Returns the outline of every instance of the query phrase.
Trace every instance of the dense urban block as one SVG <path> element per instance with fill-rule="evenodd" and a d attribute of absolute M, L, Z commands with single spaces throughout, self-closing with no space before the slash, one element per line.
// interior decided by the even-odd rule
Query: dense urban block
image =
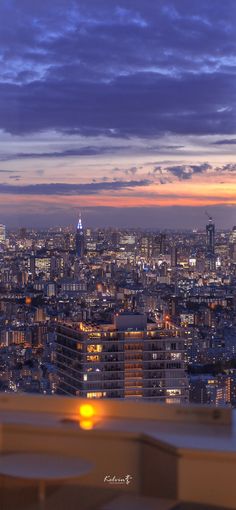
<path fill-rule="evenodd" d="M 197 403 L 221 406 L 236 406 L 236 226 L 230 232 L 217 229 L 210 215 L 205 230 L 179 231 L 156 231 L 137 229 L 92 229 L 83 227 L 81 215 L 77 227 L 57 228 L 36 231 L 31 229 L 10 230 L 0 224 L 0 391 L 74 395 L 89 398 L 120 398 L 149 399 L 169 403 Z"/>

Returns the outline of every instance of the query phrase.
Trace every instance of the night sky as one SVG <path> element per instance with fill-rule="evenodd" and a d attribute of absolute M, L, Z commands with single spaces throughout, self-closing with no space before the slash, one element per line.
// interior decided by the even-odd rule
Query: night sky
<path fill-rule="evenodd" d="M 38 226 L 76 224 L 79 209 L 83 210 L 84 224 L 91 226 L 135 226 L 163 228 L 187 228 L 203 226 L 206 221 L 205 210 L 213 215 L 219 227 L 232 227 L 236 220 L 236 0 L 119 0 L 0 0 L 0 222 L 11 226 Z"/>

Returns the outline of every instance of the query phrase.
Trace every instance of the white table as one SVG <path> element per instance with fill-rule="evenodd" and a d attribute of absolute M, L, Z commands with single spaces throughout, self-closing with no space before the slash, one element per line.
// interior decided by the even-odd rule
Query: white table
<path fill-rule="evenodd" d="M 55 454 L 41 453 L 18 453 L 0 454 L 0 474 L 6 476 L 28 480 L 34 480 L 38 481 L 38 496 L 40 502 L 44 502 L 45 497 L 46 481 L 64 481 L 82 476 L 90 472 L 93 467 L 91 463 L 82 459 L 75 457 L 64 456 Z"/>

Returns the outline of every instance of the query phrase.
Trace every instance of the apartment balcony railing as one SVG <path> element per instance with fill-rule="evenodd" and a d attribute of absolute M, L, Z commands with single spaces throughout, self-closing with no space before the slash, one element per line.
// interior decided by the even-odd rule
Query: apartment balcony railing
<path fill-rule="evenodd" d="M 164 405 L 142 401 L 110 400 L 92 400 L 54 396 L 43 396 L 2 393 L 0 397 L 0 456 L 5 453 L 24 453 L 35 452 L 52 455 L 70 456 L 87 460 L 92 466 L 90 472 L 78 480 L 71 481 L 62 486 L 58 483 L 48 484 L 45 508 L 52 510 L 70 509 L 123 510 L 135 509 L 180 510 L 217 508 L 236 509 L 236 494 L 234 490 L 236 459 L 236 430 L 234 413 L 229 409 L 193 406 Z M 0 510 L 43 508 L 36 506 L 36 483 L 2 476 L 0 480 L 1 488 Z M 92 403 L 94 417 L 87 419 L 81 417 L 81 404 Z M 130 476 L 130 483 L 123 482 L 116 484 L 115 479 Z"/>

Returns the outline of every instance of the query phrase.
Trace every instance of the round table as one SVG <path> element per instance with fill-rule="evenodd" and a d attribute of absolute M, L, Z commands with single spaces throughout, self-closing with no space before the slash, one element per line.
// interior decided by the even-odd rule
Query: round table
<path fill-rule="evenodd" d="M 45 497 L 46 481 L 59 480 L 64 481 L 84 475 L 90 472 L 92 468 L 92 464 L 89 462 L 79 458 L 50 453 L 22 453 L 17 453 L 0 454 L 0 474 L 6 476 L 28 480 L 37 480 L 39 484 L 38 489 L 38 496 L 40 501 L 44 503 Z"/>

